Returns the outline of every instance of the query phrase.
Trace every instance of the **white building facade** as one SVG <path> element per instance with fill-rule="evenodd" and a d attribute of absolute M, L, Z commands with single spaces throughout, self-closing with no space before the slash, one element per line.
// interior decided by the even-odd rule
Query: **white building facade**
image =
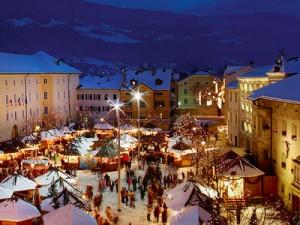
<path fill-rule="evenodd" d="M 15 137 L 25 135 L 31 132 L 35 125 L 40 125 L 44 118 L 50 114 L 54 114 L 64 122 L 70 121 L 76 119 L 76 88 L 79 82 L 79 71 L 61 62 L 44 52 L 37 52 L 36 54 L 30 55 L 25 55 L 5 53 L 0 53 L 0 97 L 0 102 L 2 106 L 0 109 L 0 122 L 2 126 L 0 128 L 0 141 L 5 141 Z"/>

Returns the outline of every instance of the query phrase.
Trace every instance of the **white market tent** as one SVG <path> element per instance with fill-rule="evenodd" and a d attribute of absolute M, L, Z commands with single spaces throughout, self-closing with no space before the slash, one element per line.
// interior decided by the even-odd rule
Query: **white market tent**
<path fill-rule="evenodd" d="M 11 198 L 13 194 L 13 191 L 9 189 L 5 188 L 0 185 L 0 200 L 7 199 Z"/>
<path fill-rule="evenodd" d="M 25 177 L 15 173 L 15 174 L 12 175 L 3 180 L 0 185 L 5 188 L 13 191 L 14 192 L 18 192 L 23 191 L 34 190 L 38 184 L 33 181 Z"/>
<path fill-rule="evenodd" d="M 50 169 L 48 172 L 35 178 L 36 183 L 41 186 L 44 186 L 48 185 L 57 180 L 60 178 L 64 179 L 71 183 L 72 184 L 77 184 L 76 179 L 69 175 L 58 169 Z"/>
<path fill-rule="evenodd" d="M 179 136 L 175 136 L 169 139 L 168 147 L 169 151 L 174 153 L 174 154 L 178 156 L 182 155 L 191 154 L 195 154 L 197 150 L 189 146 L 191 145 L 190 141 L 183 138 Z M 183 150 L 175 149 L 174 146 L 175 146 L 180 142 L 185 145 L 189 147 Z"/>
<path fill-rule="evenodd" d="M 200 207 L 196 206 L 189 206 L 187 207 L 186 207 L 179 212 L 175 214 L 176 215 L 170 217 L 170 225 L 198 225 L 200 220 L 203 223 L 208 223 L 211 217 L 211 214 L 209 213 L 204 209 Z"/>
<path fill-rule="evenodd" d="M 176 186 L 176 187 L 166 191 L 167 196 L 166 203 L 169 208 L 176 211 L 179 211 L 185 207 L 188 200 L 192 193 L 194 186 L 189 182 L 184 182 L 180 184 Z"/>
<path fill-rule="evenodd" d="M 237 157 L 236 159 L 232 160 L 222 172 L 221 172 L 223 176 L 228 177 L 243 178 L 256 177 L 264 175 L 264 172 L 263 172 L 257 168 L 244 158 L 242 157 Z"/>
<path fill-rule="evenodd" d="M 93 138 L 79 137 L 80 138 L 76 138 L 71 144 L 73 149 L 74 147 L 82 157 L 83 156 L 89 154 L 92 149 L 91 148 L 94 143 L 94 142 L 98 140 L 97 138 Z"/>
<path fill-rule="evenodd" d="M 66 189 L 61 192 L 62 193 L 57 194 L 54 198 L 52 197 L 47 198 L 42 201 L 41 206 L 42 211 L 46 212 L 50 212 L 55 210 L 56 208 L 56 206 L 61 207 L 66 205 L 69 204 L 75 205 L 77 207 L 86 210 L 90 210 L 90 207 L 88 202 L 80 197 L 75 195 L 74 193 L 69 191 Z"/>
<path fill-rule="evenodd" d="M 39 165 L 43 165 L 48 166 L 50 164 L 50 160 L 48 158 L 44 157 L 35 157 L 33 158 L 23 159 L 21 162 L 22 164 L 27 163 L 25 164 Z"/>
<path fill-rule="evenodd" d="M 104 130 L 110 130 L 114 129 L 114 127 L 108 123 L 104 122 L 99 122 L 101 123 L 96 123 L 94 126 L 95 129 Z"/>
<path fill-rule="evenodd" d="M 50 193 L 49 190 L 52 185 L 55 185 L 56 190 L 58 193 L 62 192 L 65 188 L 71 192 L 79 196 L 83 195 L 82 194 L 82 192 L 73 184 L 68 181 L 61 178 L 59 178 L 59 179 L 55 181 L 48 185 L 44 186 L 43 185 L 40 189 L 39 187 L 39 192 L 40 196 L 44 197 L 48 197 Z"/>
<path fill-rule="evenodd" d="M 41 134 L 41 140 L 54 140 L 60 137 L 66 136 L 65 135 L 65 134 L 59 130 L 55 128 L 56 129 L 52 129 L 47 131 L 42 131 Z"/>
<path fill-rule="evenodd" d="M 127 149 L 133 147 L 135 147 L 137 143 L 138 140 L 134 137 L 128 134 L 122 134 L 120 137 L 120 144 L 122 148 Z M 114 139 L 114 143 L 117 144 L 118 142 L 118 140 L 116 139 Z"/>
<path fill-rule="evenodd" d="M 56 225 L 60 224 L 67 225 L 97 225 L 96 221 L 93 217 L 86 213 L 82 210 L 70 204 L 55 210 L 47 214 L 43 217 L 44 223 L 44 225 Z"/>
<path fill-rule="evenodd" d="M 121 125 L 120 128 L 121 131 L 130 131 L 136 129 L 137 129 L 137 128 L 131 125 L 126 123 L 126 124 Z"/>
<path fill-rule="evenodd" d="M 16 199 L 14 200 L 7 200 L 1 203 L 0 204 L 0 221 L 6 221 L 17 222 L 29 220 L 38 217 L 42 216 L 41 215 L 37 208 L 29 203 L 26 202 L 20 199 Z"/>

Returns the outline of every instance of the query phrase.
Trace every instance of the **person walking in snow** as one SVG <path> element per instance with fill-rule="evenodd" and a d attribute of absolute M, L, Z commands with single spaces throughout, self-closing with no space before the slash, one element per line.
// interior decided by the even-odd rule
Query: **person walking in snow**
<path fill-rule="evenodd" d="M 168 216 L 167 212 L 167 208 L 166 206 L 163 210 L 162 215 L 162 221 L 163 225 L 166 225 Z"/>
<path fill-rule="evenodd" d="M 154 210 L 154 216 L 156 219 L 157 224 L 159 222 L 160 208 L 158 203 Z"/>
<path fill-rule="evenodd" d="M 151 217 L 150 219 L 152 210 L 151 204 L 150 206 L 148 203 L 147 208 L 147 220 L 150 221 L 151 221 Z"/>

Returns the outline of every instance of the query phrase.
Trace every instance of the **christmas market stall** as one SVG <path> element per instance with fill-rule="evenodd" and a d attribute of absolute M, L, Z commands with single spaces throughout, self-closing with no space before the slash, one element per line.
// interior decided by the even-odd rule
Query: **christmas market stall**
<path fill-rule="evenodd" d="M 66 205 L 51 212 L 43 216 L 44 225 L 56 225 L 60 224 L 67 225 L 97 225 L 97 223 L 95 219 L 84 211 L 71 204 Z"/>
<path fill-rule="evenodd" d="M 61 178 L 68 181 L 69 182 L 75 185 L 77 182 L 76 178 L 72 176 L 67 174 L 58 168 L 54 167 L 51 167 L 48 172 L 35 178 L 36 183 L 41 186 L 45 186 L 48 185 L 53 182 Z"/>
<path fill-rule="evenodd" d="M 39 157 L 33 157 L 25 159 L 24 158 L 21 162 L 22 169 L 27 170 L 31 170 L 31 171 L 34 175 L 42 173 L 46 171 L 49 167 L 51 163 L 49 159 L 45 157 L 41 156 L 37 156 Z"/>
<path fill-rule="evenodd" d="M 122 148 L 128 151 L 129 150 L 131 150 L 135 148 L 137 144 L 137 139 L 131 135 L 125 133 L 120 136 L 120 144 Z M 114 139 L 114 143 L 117 144 L 118 140 L 116 139 Z"/>
<path fill-rule="evenodd" d="M 204 187 L 195 181 L 189 180 L 191 181 L 184 182 L 178 185 L 174 188 L 167 191 L 166 205 L 170 208 L 171 212 L 170 224 L 174 225 L 188 224 L 199 224 L 196 222 L 201 221 L 203 223 L 208 221 L 211 217 L 213 211 L 213 207 L 212 207 L 217 196 L 216 192 L 208 187 Z M 190 223 L 185 223 L 189 221 Z M 179 222 L 184 221 L 186 222 Z"/>
<path fill-rule="evenodd" d="M 98 148 L 93 152 L 94 156 L 94 157 L 97 161 L 97 167 L 102 169 L 100 170 L 104 172 L 110 171 L 114 171 L 117 170 L 118 164 L 118 157 L 117 159 L 118 153 L 118 148 L 116 144 L 112 141 L 111 141 L 104 146 L 99 148 Z M 125 152 L 125 148 L 124 150 L 121 146 L 120 152 Z"/>
<path fill-rule="evenodd" d="M 55 196 L 44 199 L 41 204 L 41 208 L 43 212 L 50 212 L 56 209 L 69 204 L 75 205 L 77 207 L 86 211 L 89 211 L 90 209 L 89 203 L 80 196 L 78 196 L 74 193 L 68 190 L 69 189 L 65 189 L 59 193 L 55 194 Z"/>
<path fill-rule="evenodd" d="M 11 199 L 0 203 L 0 224 L 3 225 L 32 225 L 35 220 L 36 219 L 41 216 L 41 215 L 38 209 L 34 206 L 20 199 Z"/>
<path fill-rule="evenodd" d="M 178 167 L 191 166 L 193 161 L 193 157 L 196 153 L 196 151 L 195 149 L 191 147 L 191 145 L 188 141 L 183 138 L 179 136 L 175 136 L 171 138 L 170 137 L 168 147 L 169 151 L 174 157 L 174 165 Z"/>
<path fill-rule="evenodd" d="M 115 131 L 113 126 L 106 122 L 102 121 L 99 121 L 101 122 L 95 124 L 94 127 L 95 131 L 96 129 L 96 134 L 99 139 L 104 140 L 110 140 L 114 137 Z"/>
<path fill-rule="evenodd" d="M 73 193 L 77 196 L 83 196 L 83 194 L 81 190 L 75 185 L 66 180 L 61 177 L 60 178 L 55 181 L 54 181 L 48 185 L 40 187 L 39 189 L 39 193 L 42 198 L 54 197 L 59 193 L 66 189 Z"/>
<path fill-rule="evenodd" d="M 29 199 L 32 197 L 33 193 L 33 192 L 37 186 L 37 184 L 33 181 L 23 176 L 16 173 L 13 174 L 9 176 L 0 183 L 1 186 L 5 188 L 13 191 L 15 196 L 16 195 L 19 196 L 25 199 L 27 198 Z"/>
<path fill-rule="evenodd" d="M 197 206 L 187 206 L 179 212 L 170 217 L 170 221 L 169 224 L 172 225 L 190 225 L 209 224 L 210 218 L 211 220 L 212 215 L 202 208 Z"/>
<path fill-rule="evenodd" d="M 137 128 L 127 123 L 123 124 L 120 126 L 120 128 L 121 133 L 122 133 L 137 134 L 135 133 L 139 130 Z"/>
<path fill-rule="evenodd" d="M 227 164 L 221 168 L 217 168 L 217 172 L 220 174 L 221 178 L 219 184 L 220 191 L 224 199 L 226 204 L 230 205 L 232 201 L 233 202 L 240 200 L 241 204 L 249 198 L 257 196 L 261 196 L 261 179 L 264 173 L 253 165 L 246 159 L 239 156 L 229 162 L 227 160 Z"/>
<path fill-rule="evenodd" d="M 16 169 L 18 166 L 17 160 L 23 156 L 19 150 L 26 147 L 23 143 L 16 140 L 11 140 L 9 141 L 8 141 L 0 143 L 0 167 Z"/>
<path fill-rule="evenodd" d="M 41 155 L 39 147 L 39 138 L 35 135 L 31 134 L 31 135 L 26 136 L 22 138 L 21 137 L 21 142 L 25 144 L 26 146 L 26 147 L 21 149 L 22 153 L 23 153 L 25 158 L 28 157 L 32 157 L 36 156 Z"/>

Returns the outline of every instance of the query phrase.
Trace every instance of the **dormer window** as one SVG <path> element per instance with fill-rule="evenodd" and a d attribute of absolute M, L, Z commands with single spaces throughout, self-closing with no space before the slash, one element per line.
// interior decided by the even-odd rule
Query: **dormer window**
<path fill-rule="evenodd" d="M 164 80 L 158 79 L 156 79 L 155 82 L 156 85 L 162 85 L 163 81 Z"/>
<path fill-rule="evenodd" d="M 130 81 L 130 82 L 132 86 L 136 85 L 137 83 L 137 81 L 133 79 Z"/>

